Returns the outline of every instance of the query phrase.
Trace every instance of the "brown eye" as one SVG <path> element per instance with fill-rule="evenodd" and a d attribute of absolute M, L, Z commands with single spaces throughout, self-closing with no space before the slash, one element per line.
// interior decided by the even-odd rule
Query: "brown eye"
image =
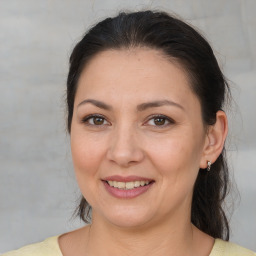
<path fill-rule="evenodd" d="M 97 115 L 90 115 L 86 117 L 82 120 L 82 123 L 93 126 L 98 126 L 109 125 L 109 123 L 103 116 Z"/>
<path fill-rule="evenodd" d="M 154 127 L 163 128 L 175 123 L 174 120 L 164 115 L 156 115 L 152 116 L 147 122 L 146 125 L 149 125 Z"/>
<path fill-rule="evenodd" d="M 164 125 L 166 121 L 166 119 L 164 118 L 154 118 L 154 124 L 158 126 Z"/>
<path fill-rule="evenodd" d="M 93 119 L 93 124 L 96 125 L 100 125 L 104 124 L 104 118 L 99 117 L 95 117 L 91 119 Z"/>

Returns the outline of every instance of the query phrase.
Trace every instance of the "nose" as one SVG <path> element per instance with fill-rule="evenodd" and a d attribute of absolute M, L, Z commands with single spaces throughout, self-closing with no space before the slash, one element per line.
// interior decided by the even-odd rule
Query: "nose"
<path fill-rule="evenodd" d="M 121 128 L 117 128 L 115 132 L 111 135 L 110 142 L 111 140 L 110 145 L 107 152 L 107 159 L 113 162 L 122 167 L 126 167 L 126 168 L 142 161 L 144 157 L 144 153 L 143 150 L 140 145 L 141 145 L 139 137 L 137 135 L 136 130 L 135 132 L 132 128 L 122 127 L 124 128 L 119 127 Z"/>

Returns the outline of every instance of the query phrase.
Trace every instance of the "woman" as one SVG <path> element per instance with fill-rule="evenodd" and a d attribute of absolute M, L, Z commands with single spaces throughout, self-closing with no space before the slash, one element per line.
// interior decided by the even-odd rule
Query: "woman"
<path fill-rule="evenodd" d="M 227 193 L 228 183 L 228 170 L 225 159 L 224 145 L 228 128 L 226 115 L 222 109 L 229 91 L 228 85 L 206 40 L 192 28 L 180 20 L 161 12 L 146 11 L 133 13 L 121 13 L 117 17 L 104 20 L 92 28 L 75 47 L 70 58 L 70 68 L 67 82 L 68 130 L 70 134 L 72 155 L 76 177 L 82 194 L 82 198 L 77 212 L 81 219 L 90 224 L 82 228 L 3 255 L 74 255 L 78 256 L 89 255 L 194 255 L 198 256 L 255 255 L 255 253 L 229 242 L 229 225 L 222 204 Z"/>

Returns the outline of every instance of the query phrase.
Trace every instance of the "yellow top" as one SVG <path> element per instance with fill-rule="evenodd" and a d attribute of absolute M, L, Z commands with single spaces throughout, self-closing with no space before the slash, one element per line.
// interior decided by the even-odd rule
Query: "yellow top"
<path fill-rule="evenodd" d="M 58 236 L 54 236 L 56 237 L 52 237 L 48 238 L 42 242 L 29 245 L 25 246 L 18 250 L 12 251 L 5 253 L 0 256 L 63 256 L 60 249 L 58 242 Z M 256 256 L 256 253 L 232 243 L 224 241 L 220 239 L 215 239 L 215 242 L 212 250 L 209 256 Z"/>

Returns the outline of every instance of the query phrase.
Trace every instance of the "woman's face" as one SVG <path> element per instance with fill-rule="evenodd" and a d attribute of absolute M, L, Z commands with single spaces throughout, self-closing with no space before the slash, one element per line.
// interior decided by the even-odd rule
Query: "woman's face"
<path fill-rule="evenodd" d="M 190 212 L 193 188 L 199 170 L 206 162 L 204 151 L 206 135 L 201 116 L 201 107 L 198 99 L 191 90 L 188 79 L 183 70 L 163 57 L 159 51 L 143 48 L 128 50 L 110 50 L 102 52 L 91 60 L 83 71 L 79 80 L 74 105 L 74 110 L 71 131 L 71 147 L 75 173 L 81 192 L 93 208 L 93 218 L 100 218 L 113 224 L 124 227 L 132 227 L 161 221 L 167 218 L 190 218 Z"/>

